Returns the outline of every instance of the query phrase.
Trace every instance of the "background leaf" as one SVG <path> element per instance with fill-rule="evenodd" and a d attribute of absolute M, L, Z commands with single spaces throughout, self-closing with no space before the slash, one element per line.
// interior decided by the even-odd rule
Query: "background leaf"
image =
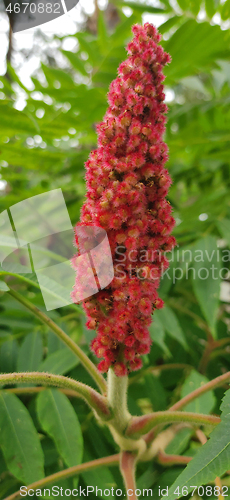
<path fill-rule="evenodd" d="M 183 332 L 176 315 L 175 314 L 170 307 L 165 305 L 163 309 L 159 310 L 158 311 L 158 316 L 160 319 L 165 329 L 169 335 L 175 339 L 187 350 L 188 346 Z"/>
<path fill-rule="evenodd" d="M 9 290 L 9 288 L 5 282 L 4 281 L 0 281 L 0 291 L 3 291 L 4 292 Z"/>
<path fill-rule="evenodd" d="M 215 405 L 216 400 L 213 391 L 209 391 L 192 401 L 184 407 L 184 411 L 209 414 Z M 194 370 L 192 370 L 189 375 L 186 379 L 182 387 L 181 393 L 181 397 L 184 397 L 189 394 L 196 389 L 197 389 L 209 381 L 205 376 L 201 374 Z"/>
<path fill-rule="evenodd" d="M 79 361 L 75 354 L 67 348 L 63 348 L 51 354 L 39 365 L 38 370 L 42 372 L 46 372 L 63 375 L 79 364 Z"/>
<path fill-rule="evenodd" d="M 37 371 L 43 356 L 43 348 L 42 337 L 39 332 L 34 332 L 27 334 L 20 347 L 17 362 L 17 372 L 33 371 Z"/>
<path fill-rule="evenodd" d="M 1 391 L 0 394 L 0 445 L 4 458 L 11 473 L 24 484 L 29 484 L 44 477 L 44 472 L 43 468 L 44 460 L 39 438 L 28 411 L 19 399 L 15 395 Z"/>
<path fill-rule="evenodd" d="M 151 338 L 154 342 L 156 344 L 160 347 L 167 356 L 170 356 L 170 352 L 165 342 L 164 343 L 165 336 L 165 332 L 163 324 L 160 318 L 159 311 L 154 311 L 153 321 L 150 327 L 150 334 Z"/>
<path fill-rule="evenodd" d="M 40 423 L 43 429 L 54 441 L 58 451 L 67 466 L 70 467 L 81 463 L 83 451 L 83 440 L 80 425 L 76 414 L 72 406 L 67 397 L 57 389 L 48 389 L 39 393 L 37 400 L 37 410 Z"/>
<path fill-rule="evenodd" d="M 0 346 L 0 371 L 3 373 L 7 373 L 14 372 L 16 368 L 17 359 L 18 351 L 18 345 L 15 339 L 11 337 L 8 341 L 6 335 L 6 340 Z"/>
<path fill-rule="evenodd" d="M 169 490 L 168 499 L 171 500 L 178 498 L 178 494 L 172 494 L 178 486 L 181 492 L 183 486 L 197 485 L 206 484 L 215 480 L 216 476 L 221 476 L 229 469 L 230 463 L 230 442 L 228 429 L 229 429 L 230 412 L 229 414 L 230 406 L 230 391 L 228 390 L 226 394 L 221 407 L 222 413 L 221 418 L 221 422 L 213 431 L 208 442 L 204 445 L 202 447 L 197 454 L 182 473 L 177 480 Z"/>
<path fill-rule="evenodd" d="M 218 309 L 220 286 L 220 262 L 218 258 L 218 249 L 216 239 L 210 235 L 197 242 L 194 248 L 195 259 L 194 263 L 195 277 L 193 280 L 193 287 L 203 313 L 211 329 L 212 333 L 216 336 L 215 328 L 216 324 Z"/>

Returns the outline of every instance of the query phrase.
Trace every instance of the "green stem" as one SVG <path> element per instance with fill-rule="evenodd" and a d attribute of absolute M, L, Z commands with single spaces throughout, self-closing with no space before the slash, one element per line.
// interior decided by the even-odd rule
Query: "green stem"
<path fill-rule="evenodd" d="M 161 424 L 162 425 L 178 422 L 188 422 L 193 424 L 204 425 L 210 425 L 214 426 L 221 422 L 219 417 L 214 416 L 210 415 L 206 415 L 189 412 L 164 411 L 157 412 L 139 417 L 133 417 L 126 431 L 126 435 L 132 437 L 136 438 L 141 436 L 147 433 L 155 426 Z"/>
<path fill-rule="evenodd" d="M 45 287 L 42 287 L 36 282 L 30 279 L 23 275 L 19 275 L 19 274 L 6 271 L 0 271 L 0 276 L 7 276 L 16 278 L 16 279 L 24 282 L 31 286 L 32 286 L 40 290 L 44 288 Z M 74 309 L 76 312 L 77 313 L 81 315 L 84 315 L 84 313 L 80 306 L 78 304 L 70 303 L 72 304 L 67 304 L 68 306 L 68 308 Z M 56 297 L 55 293 L 50 290 L 49 289 L 49 293 L 54 296 Z"/>
<path fill-rule="evenodd" d="M 27 490 L 44 489 L 45 486 L 51 483 L 55 484 L 62 479 L 66 479 L 72 477 L 85 471 L 93 470 L 98 467 L 105 466 L 113 466 L 119 464 L 119 454 L 114 455 L 103 458 L 97 459 L 86 463 L 71 467 L 48 476 L 27 486 Z M 5 500 L 17 500 L 22 498 L 21 492 L 18 491 L 5 498 Z"/>
<path fill-rule="evenodd" d="M 55 375 L 47 373 L 37 372 L 27 372 L 21 373 L 0 374 L 0 385 L 7 385 L 16 383 L 29 382 L 42 385 L 49 386 L 53 386 L 64 389 L 70 389 L 76 391 L 79 397 L 83 398 L 89 405 L 89 406 L 95 410 L 96 414 L 104 420 L 111 418 L 111 415 L 107 405 L 107 401 L 106 398 L 90 387 L 82 383 L 66 377 L 59 375 Z"/>
<path fill-rule="evenodd" d="M 108 425 L 115 441 L 122 451 L 133 452 L 140 456 L 146 449 L 146 445 L 143 439 L 135 439 L 125 436 L 125 431 L 131 418 L 132 418 L 127 407 L 127 394 L 128 378 L 127 376 L 121 377 L 117 377 L 114 372 L 113 368 L 110 368 L 108 372 L 108 404 L 113 417 L 108 423 Z"/>
<path fill-rule="evenodd" d="M 4 389 L 5 393 L 6 392 L 12 393 L 20 396 L 23 395 L 32 395 L 37 394 L 47 389 L 45 388 L 47 387 L 15 387 L 17 388 Z M 77 391 L 68 389 L 65 389 L 59 388 L 59 390 L 69 397 L 72 397 L 79 398 L 80 396 Z"/>
<path fill-rule="evenodd" d="M 113 415 L 113 423 L 116 428 L 119 432 L 123 433 L 131 417 L 127 407 L 127 398 L 128 376 L 117 377 L 114 372 L 113 368 L 110 368 L 108 372 L 108 377 L 107 381 L 108 389 L 108 404 L 112 411 Z"/>
<path fill-rule="evenodd" d="M 95 365 L 92 363 L 88 357 L 81 349 L 61 328 L 51 319 L 44 313 L 38 309 L 38 308 L 17 292 L 14 290 L 10 289 L 9 294 L 22 304 L 28 309 L 42 322 L 48 326 L 76 355 L 78 357 L 85 368 L 90 374 L 97 384 L 101 391 L 103 393 L 107 391 L 107 386 L 105 381 L 103 377 L 97 369 Z"/>
<path fill-rule="evenodd" d="M 209 382 L 200 387 L 189 394 L 173 405 L 170 409 L 170 411 L 173 411 L 178 410 L 182 408 L 195 399 L 201 395 L 213 389 L 223 385 L 228 381 L 230 381 L 230 371 L 218 377 L 217 377 Z"/>

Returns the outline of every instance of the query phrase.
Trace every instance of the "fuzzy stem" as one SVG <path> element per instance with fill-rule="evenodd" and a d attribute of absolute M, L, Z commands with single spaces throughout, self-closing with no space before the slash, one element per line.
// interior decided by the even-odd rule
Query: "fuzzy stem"
<path fill-rule="evenodd" d="M 78 357 L 85 368 L 90 374 L 97 384 L 101 391 L 103 393 L 107 391 L 107 386 L 105 381 L 103 377 L 97 369 L 95 365 L 92 363 L 88 357 L 72 339 L 51 319 L 47 315 L 41 311 L 34 305 L 21 295 L 14 290 L 10 289 L 9 294 L 22 304 L 34 314 L 39 320 L 47 325 L 74 353 Z"/>
<path fill-rule="evenodd" d="M 172 406 L 169 410 L 172 411 L 178 410 L 182 408 L 195 399 L 201 395 L 213 389 L 225 384 L 225 382 L 229 381 L 230 379 L 230 371 L 218 377 L 203 385 L 186 396 Z"/>
<path fill-rule="evenodd" d="M 45 388 L 47 387 L 15 387 L 17 388 L 4 389 L 4 391 L 18 395 L 32 395 L 37 394 L 47 389 Z M 74 390 L 66 389 L 59 388 L 60 392 L 64 393 L 66 396 L 71 397 L 79 398 L 81 397 L 79 393 L 78 395 L 78 392 Z"/>
<path fill-rule="evenodd" d="M 114 455 L 93 460 L 89 462 L 68 468 L 48 476 L 27 486 L 27 490 L 31 489 L 35 490 L 38 489 L 42 489 L 48 484 L 53 483 L 55 484 L 62 479 L 66 479 L 72 477 L 85 471 L 92 470 L 98 467 L 105 466 L 113 466 L 119 464 L 119 454 Z M 22 498 L 20 490 L 5 498 L 5 500 L 17 500 Z"/>
<path fill-rule="evenodd" d="M 230 372 L 228 372 L 216 378 L 200 387 L 189 394 L 176 403 L 170 408 L 169 407 L 169 411 L 176 411 L 181 409 L 189 403 L 201 395 L 215 388 L 224 385 L 229 379 L 230 381 Z M 153 428 L 149 433 L 149 434 L 145 436 L 145 440 L 147 444 L 152 441 L 155 435 L 155 431 Z"/>
<path fill-rule="evenodd" d="M 136 457 L 137 457 L 135 453 L 128 452 L 124 450 L 121 454 L 120 461 L 120 467 L 121 473 L 123 477 L 126 489 L 127 495 L 127 499 L 130 500 L 137 500 L 137 497 L 135 493 L 136 488 L 135 473 Z"/>
<path fill-rule="evenodd" d="M 125 436 L 125 431 L 132 417 L 127 408 L 127 394 L 128 378 L 127 376 L 117 377 L 114 372 L 113 368 L 110 368 L 108 372 L 108 405 L 113 416 L 108 425 L 115 441 L 119 446 L 122 451 L 135 452 L 139 457 L 146 451 L 146 444 L 143 439 L 135 439 Z"/>
<path fill-rule="evenodd" d="M 155 426 L 161 424 L 165 425 L 166 424 L 178 422 L 188 422 L 193 424 L 204 425 L 210 425 L 215 426 L 222 420 L 218 417 L 210 415 L 206 415 L 189 412 L 163 411 L 157 412 L 139 417 L 133 417 L 126 431 L 126 435 L 131 437 L 138 437 L 145 434 L 151 430 Z"/>
<path fill-rule="evenodd" d="M 111 418 L 111 415 L 108 407 L 106 398 L 90 387 L 84 384 L 73 379 L 68 378 L 60 375 L 55 375 L 47 373 L 37 372 L 27 372 L 21 373 L 0 374 L 0 385 L 7 385 L 16 383 L 27 382 L 49 386 L 53 386 L 64 389 L 70 389 L 76 391 L 79 397 L 83 398 L 89 405 L 89 406 L 95 410 L 96 414 L 104 420 Z"/>
<path fill-rule="evenodd" d="M 108 404 L 112 411 L 113 415 L 113 422 L 116 428 L 119 432 L 123 433 L 131 417 L 127 407 L 127 396 L 128 378 L 127 376 L 119 377 L 116 376 L 113 369 L 111 367 L 108 372 L 108 377 L 107 381 L 108 389 Z"/>

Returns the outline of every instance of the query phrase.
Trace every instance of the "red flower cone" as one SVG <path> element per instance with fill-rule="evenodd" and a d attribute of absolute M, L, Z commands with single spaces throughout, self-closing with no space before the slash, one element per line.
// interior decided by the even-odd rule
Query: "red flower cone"
<path fill-rule="evenodd" d="M 143 26 L 137 25 L 133 27 L 134 38 L 128 45 L 128 59 L 120 65 L 118 72 L 119 76 L 111 84 L 108 96 L 109 107 L 103 121 L 98 127 L 98 146 L 86 163 L 87 199 L 82 208 L 80 226 L 89 225 L 105 229 L 109 239 L 114 265 L 114 280 L 105 288 L 82 302 L 88 318 L 87 327 L 97 330 L 97 335 L 90 346 L 98 358 L 104 358 L 97 367 L 104 372 L 112 365 L 117 376 L 124 376 L 130 371 L 139 369 L 142 365 L 141 355 L 149 353 L 151 343 L 148 328 L 151 323 L 151 315 L 154 309 L 163 307 L 163 301 L 158 297 L 157 290 L 162 272 L 169 266 L 165 253 L 173 248 L 176 239 L 170 235 L 175 222 L 171 214 L 171 207 L 166 198 L 171 181 L 169 174 L 164 165 L 167 160 L 167 147 L 162 138 L 165 128 L 167 106 L 163 102 L 165 97 L 162 83 L 164 79 L 162 71 L 164 65 L 170 62 L 170 57 L 159 44 L 160 35 L 154 26 L 147 23 Z M 72 293 L 73 300 L 78 303 L 79 291 L 77 283 Z"/>

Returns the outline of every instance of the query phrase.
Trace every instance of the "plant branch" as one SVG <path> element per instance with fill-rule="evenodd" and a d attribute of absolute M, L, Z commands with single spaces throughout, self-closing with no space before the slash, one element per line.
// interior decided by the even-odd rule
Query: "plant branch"
<path fill-rule="evenodd" d="M 137 497 L 135 491 L 136 490 L 135 471 L 137 455 L 134 453 L 126 451 L 122 451 L 124 452 L 121 452 L 120 461 L 120 470 L 123 477 L 126 489 L 127 494 L 127 498 L 133 500 L 137 500 Z"/>
<path fill-rule="evenodd" d="M 230 381 L 230 372 L 228 372 L 216 378 L 197 389 L 186 396 L 169 408 L 169 411 L 176 411 L 181 409 L 189 403 L 201 395 L 215 388 L 224 385 L 229 379 Z M 151 429 L 151 430 L 144 438 L 147 444 L 151 442 L 154 439 L 155 435 L 155 429 Z"/>
<path fill-rule="evenodd" d="M 230 343 L 230 337 L 226 337 L 228 338 L 223 338 L 215 341 L 209 342 L 207 342 L 207 343 L 200 361 L 198 369 L 201 373 L 205 373 L 207 367 L 210 360 L 214 358 L 215 357 L 223 355 L 221 354 L 226 354 L 226 351 L 220 348 Z"/>
<path fill-rule="evenodd" d="M 4 389 L 4 391 L 18 395 L 30 395 L 37 394 L 47 389 L 45 388 L 47 387 L 35 387 L 31 386 L 33 387 L 17 387 L 8 389 Z M 79 398 L 81 397 L 79 393 L 77 391 L 69 389 L 65 389 L 59 388 L 60 392 L 64 393 L 66 396 L 71 397 Z"/>
<path fill-rule="evenodd" d="M 131 436 L 136 438 L 141 436 L 145 434 L 151 430 L 155 426 L 161 424 L 165 425 L 170 423 L 181 422 L 185 422 L 193 424 L 204 425 L 210 425 L 215 426 L 222 420 L 218 417 L 210 415 L 206 415 L 189 412 L 165 411 L 159 411 L 151 414 L 145 415 L 138 417 L 133 417 L 131 421 L 126 430 L 126 435 L 131 437 Z"/>
<path fill-rule="evenodd" d="M 96 459 L 86 463 L 71 467 L 48 476 L 27 486 L 27 490 L 31 489 L 35 490 L 38 489 L 42 489 L 48 484 L 53 483 L 55 484 L 62 479 L 66 479 L 72 477 L 81 473 L 85 471 L 92 470 L 98 467 L 105 466 L 113 466 L 119 464 L 119 454 L 110 456 Z M 22 492 L 18 491 L 5 498 L 5 500 L 16 500 L 21 499 L 21 493 Z"/>
<path fill-rule="evenodd" d="M 164 452 L 165 451 L 160 450 L 158 454 L 157 459 L 158 463 L 165 466 L 182 465 L 187 465 L 192 459 L 192 457 L 187 456 L 173 455 L 169 455 Z"/>
<path fill-rule="evenodd" d="M 73 379 L 68 378 L 60 375 L 55 375 L 47 373 L 37 372 L 26 372 L 24 373 L 20 373 L 0 374 L 0 384 L 3 385 L 18 383 L 27 382 L 49 386 L 53 386 L 64 389 L 70 389 L 74 391 L 89 404 L 89 406 L 95 410 L 96 414 L 104 420 L 111 418 L 111 414 L 108 407 L 106 398 L 90 387 L 84 384 Z"/>
<path fill-rule="evenodd" d="M 195 433 L 196 435 L 196 436 L 202 445 L 203 445 L 207 442 L 207 438 L 204 433 L 201 429 L 197 429 Z"/>
<path fill-rule="evenodd" d="M 213 351 L 216 347 L 215 342 L 213 342 L 207 341 L 206 345 L 199 363 L 198 370 L 200 373 L 204 374 L 206 371 L 210 358 L 211 355 Z"/>
<path fill-rule="evenodd" d="M 103 393 L 107 391 L 107 386 L 105 381 L 103 377 L 97 369 L 95 365 L 92 363 L 88 357 L 81 349 L 61 328 L 51 319 L 44 313 L 38 309 L 38 308 L 17 292 L 14 290 L 10 289 L 9 294 L 22 304 L 34 314 L 40 321 L 48 326 L 74 353 L 80 360 L 82 364 L 85 368 L 90 374 L 97 384 L 101 391 Z"/>
<path fill-rule="evenodd" d="M 230 381 L 230 371 L 218 377 L 217 377 L 211 381 L 206 383 L 183 398 L 172 406 L 170 407 L 169 411 L 173 411 L 182 409 L 182 408 L 195 399 L 201 395 L 213 389 L 223 385 L 228 381 Z"/>

